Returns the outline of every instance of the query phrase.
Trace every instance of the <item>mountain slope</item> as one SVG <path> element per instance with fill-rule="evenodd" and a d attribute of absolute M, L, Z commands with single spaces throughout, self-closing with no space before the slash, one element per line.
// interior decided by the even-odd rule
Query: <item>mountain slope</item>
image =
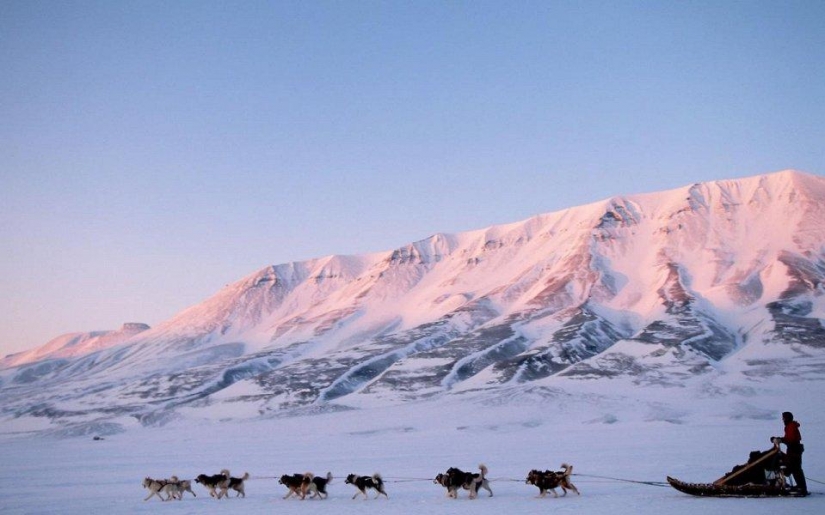
<path fill-rule="evenodd" d="M 97 331 L 86 333 L 71 333 L 60 336 L 50 341 L 41 347 L 32 350 L 9 355 L 0 360 L 0 368 L 12 367 L 45 360 L 53 360 L 74 358 L 119 345 L 136 335 L 151 328 L 147 325 L 140 323 L 126 323 L 117 331 Z"/>
<path fill-rule="evenodd" d="M 43 417 L 60 426 L 87 427 L 136 420 L 146 424 L 162 423 L 188 410 L 210 411 L 242 406 L 254 416 L 312 409 L 340 409 L 368 402 L 393 403 L 464 391 L 539 383 L 626 378 L 636 384 L 669 386 L 750 380 L 800 367 L 809 378 L 821 378 L 825 344 L 823 284 L 825 277 L 825 179 L 791 170 L 752 178 L 696 184 L 665 192 L 618 197 L 510 224 L 457 234 L 439 234 L 388 252 L 357 256 L 336 256 L 274 266 L 256 272 L 154 328 L 143 331 L 114 346 L 83 355 L 60 356 L 43 349 L 0 369 L 2 417 Z"/>

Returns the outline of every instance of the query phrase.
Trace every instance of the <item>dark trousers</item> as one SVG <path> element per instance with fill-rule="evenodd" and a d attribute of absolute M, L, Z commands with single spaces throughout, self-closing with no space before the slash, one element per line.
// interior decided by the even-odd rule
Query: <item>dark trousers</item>
<path fill-rule="evenodd" d="M 804 472 L 802 469 L 802 458 L 801 454 L 787 454 L 786 461 L 787 464 L 786 469 L 789 474 L 791 474 L 800 492 L 807 493 L 807 487 Z"/>

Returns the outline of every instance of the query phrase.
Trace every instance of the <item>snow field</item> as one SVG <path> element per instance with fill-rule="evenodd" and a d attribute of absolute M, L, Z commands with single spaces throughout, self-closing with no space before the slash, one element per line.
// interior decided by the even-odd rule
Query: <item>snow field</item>
<path fill-rule="evenodd" d="M 546 513 L 693 514 L 698 510 L 729 515 L 773 513 L 792 509 L 795 514 L 825 513 L 825 495 L 815 495 L 802 499 L 704 499 L 687 496 L 670 488 L 600 478 L 663 482 L 668 475 L 695 482 L 712 481 L 746 459 L 749 451 L 769 447 L 768 438 L 781 431 L 780 419 L 724 418 L 694 415 L 674 424 L 631 411 L 607 411 L 611 406 L 589 403 L 484 406 L 451 402 L 425 403 L 251 422 L 178 421 L 161 428 L 137 429 L 96 441 L 89 437 L 62 440 L 32 437 L 0 439 L 0 509 L 4 514 L 169 513 L 274 513 L 299 514 L 428 513 L 469 513 L 483 515 Z M 201 473 L 214 474 L 227 467 L 235 477 L 250 472 L 246 499 L 213 500 L 201 485 L 193 484 L 197 499 L 187 494 L 183 501 L 142 500 L 149 494 L 140 484 L 145 476 L 192 478 Z M 475 472 L 480 462 L 488 466 L 494 498 L 482 490 L 477 500 L 469 500 L 465 491 L 455 500 L 446 498 L 444 489 L 432 483 L 432 477 L 452 466 Z M 537 499 L 538 489 L 523 482 L 531 468 L 558 468 L 563 461 L 574 465 L 573 481 L 583 494 Z M 799 415 L 806 447 L 805 470 L 809 478 L 825 479 L 825 454 L 820 443 L 825 435 L 825 417 L 812 409 Z M 282 500 L 287 488 L 277 483 L 277 476 L 310 471 L 321 476 L 330 470 L 334 476 L 327 500 Z M 377 472 L 385 478 L 389 499 L 351 500 L 357 490 L 343 481 L 348 473 L 367 475 Z M 825 487 L 811 481 L 812 492 L 825 492 Z"/>

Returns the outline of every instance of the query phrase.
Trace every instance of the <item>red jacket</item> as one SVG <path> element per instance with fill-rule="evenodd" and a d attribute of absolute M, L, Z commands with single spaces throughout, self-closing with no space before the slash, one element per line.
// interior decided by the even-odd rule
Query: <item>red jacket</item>
<path fill-rule="evenodd" d="M 782 442 L 786 444 L 788 455 L 802 455 L 803 449 L 801 442 L 801 434 L 799 430 L 800 424 L 794 420 L 785 425 L 785 434 L 782 440 Z"/>
<path fill-rule="evenodd" d="M 801 442 L 801 434 L 799 430 L 800 424 L 795 421 L 791 421 L 785 425 L 785 433 L 783 438 L 783 442 L 787 444 L 797 444 Z"/>

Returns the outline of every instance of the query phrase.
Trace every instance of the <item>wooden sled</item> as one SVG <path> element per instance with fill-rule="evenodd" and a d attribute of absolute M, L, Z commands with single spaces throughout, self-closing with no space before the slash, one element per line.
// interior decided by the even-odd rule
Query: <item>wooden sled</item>
<path fill-rule="evenodd" d="M 672 487 L 681 492 L 691 495 L 705 497 L 770 497 L 793 496 L 793 494 L 780 479 L 771 482 L 765 481 L 761 483 L 750 482 L 742 483 L 749 473 L 753 474 L 758 469 L 763 476 L 765 465 L 771 460 L 776 459 L 780 451 L 777 444 L 773 449 L 767 451 L 759 458 L 730 472 L 712 483 L 688 483 L 668 476 L 667 481 Z"/>

